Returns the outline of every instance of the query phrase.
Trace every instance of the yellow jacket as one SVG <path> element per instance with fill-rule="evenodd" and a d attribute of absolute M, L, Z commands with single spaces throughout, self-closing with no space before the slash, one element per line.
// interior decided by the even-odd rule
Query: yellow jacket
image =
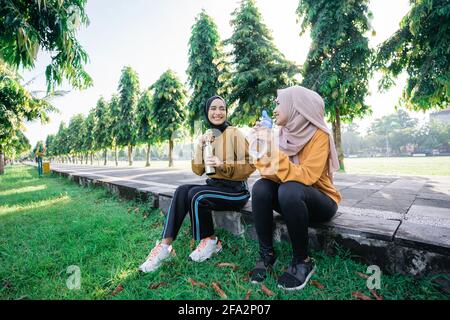
<path fill-rule="evenodd" d="M 300 182 L 306 185 L 315 187 L 330 197 L 339 205 L 342 197 L 333 184 L 328 176 L 328 172 L 329 138 L 328 134 L 323 131 L 318 129 L 311 139 L 297 155 L 299 160 L 300 164 L 293 164 L 287 155 L 278 149 L 273 152 L 270 162 L 263 159 L 256 160 L 256 167 L 259 171 L 262 177 L 266 178 L 279 183 L 290 181 L 295 181 Z"/>
<path fill-rule="evenodd" d="M 256 169 L 254 165 L 250 161 L 248 150 L 248 143 L 243 134 L 236 127 L 228 126 L 222 134 L 213 141 L 212 146 L 214 155 L 224 162 L 224 166 L 220 168 L 215 167 L 216 173 L 209 176 L 211 178 L 233 180 L 231 181 L 245 181 Z M 200 176 L 205 172 L 205 167 L 203 157 L 203 151 L 200 145 L 197 145 L 192 163 L 192 171 L 196 174 Z"/>

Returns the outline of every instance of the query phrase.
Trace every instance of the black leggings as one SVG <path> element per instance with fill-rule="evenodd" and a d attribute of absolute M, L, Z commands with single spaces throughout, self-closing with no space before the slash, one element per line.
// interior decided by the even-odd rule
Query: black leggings
<path fill-rule="evenodd" d="M 239 210 L 247 203 L 250 196 L 249 190 L 245 189 L 238 191 L 229 188 L 206 185 L 191 185 L 183 185 L 178 187 L 175 192 L 166 217 L 162 238 L 172 238 L 175 240 L 186 214 L 189 212 L 191 223 L 193 239 L 201 240 L 214 234 L 214 228 L 211 210 L 223 211 L 230 210 Z"/>
<path fill-rule="evenodd" d="M 307 186 L 298 182 L 290 181 L 280 184 L 267 179 L 260 179 L 254 185 L 252 191 L 252 209 L 256 230 L 260 245 L 260 252 L 273 252 L 273 209 L 281 214 L 286 224 L 292 245 L 294 258 L 305 260 L 308 256 L 308 230 L 309 222 L 322 222 L 329 221 L 335 214 L 338 207 L 335 201 L 317 189 L 311 186 Z"/>

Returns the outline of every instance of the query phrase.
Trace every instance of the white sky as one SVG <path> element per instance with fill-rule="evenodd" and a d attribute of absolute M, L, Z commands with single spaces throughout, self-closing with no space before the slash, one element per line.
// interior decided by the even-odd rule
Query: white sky
<path fill-rule="evenodd" d="M 53 100 L 54 105 L 61 111 L 51 115 L 51 123 L 45 125 L 35 122 L 26 124 L 27 129 L 25 133 L 33 146 L 37 140 L 44 140 L 48 134 L 57 132 L 60 122 L 65 121 L 66 125 L 73 115 L 79 113 L 87 114 L 101 95 L 108 99 L 117 89 L 122 67 L 128 65 L 134 68 L 139 74 L 141 89 L 148 87 L 158 79 L 161 74 L 169 68 L 173 69 L 183 82 L 187 80 L 186 72 L 188 61 L 188 44 L 192 26 L 198 13 L 204 8 L 216 23 L 222 39 L 230 38 L 232 31 L 230 24 L 231 14 L 238 5 L 240 1 L 217 0 L 89 0 L 87 6 L 87 11 L 90 21 L 90 25 L 79 30 L 77 37 L 89 55 L 90 61 L 85 68 L 94 80 L 94 87 L 81 91 L 73 90 L 66 84 L 58 89 L 72 90 L 69 94 Z M 299 0 L 256 0 L 266 25 L 272 30 L 276 46 L 284 53 L 287 58 L 300 64 L 304 62 L 311 42 L 309 35 L 299 36 L 300 27 L 296 22 L 296 10 Z M 371 0 L 370 8 L 374 15 L 373 25 L 377 35 L 369 38 L 371 46 L 376 46 L 397 30 L 400 20 L 408 12 L 409 0 Z M 372 106 L 373 114 L 358 122 L 363 132 L 372 120 L 386 114 L 393 112 L 405 82 L 404 76 L 397 81 L 397 85 L 384 95 L 377 92 L 377 76 L 370 84 L 371 95 L 366 101 Z M 22 72 L 25 82 L 38 75 L 35 82 L 27 88 L 31 90 L 46 90 L 44 71 L 49 61 L 48 54 L 40 53 L 34 69 Z M 413 114 L 413 116 L 424 118 L 422 114 Z"/>

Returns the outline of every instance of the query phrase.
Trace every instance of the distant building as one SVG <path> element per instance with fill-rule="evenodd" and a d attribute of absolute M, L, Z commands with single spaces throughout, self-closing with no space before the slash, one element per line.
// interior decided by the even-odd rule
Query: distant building
<path fill-rule="evenodd" d="M 430 119 L 448 123 L 449 121 L 450 123 L 450 107 L 447 108 L 447 109 L 437 112 L 431 113 L 430 115 Z"/>

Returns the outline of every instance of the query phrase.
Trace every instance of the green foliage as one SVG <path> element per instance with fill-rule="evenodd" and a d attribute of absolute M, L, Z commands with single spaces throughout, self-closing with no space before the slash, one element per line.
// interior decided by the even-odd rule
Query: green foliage
<path fill-rule="evenodd" d="M 57 133 L 54 139 L 53 145 L 54 143 L 53 151 L 55 155 L 65 155 L 69 154 L 69 138 L 67 128 L 64 122 L 61 122 Z"/>
<path fill-rule="evenodd" d="M 370 112 L 370 107 L 363 101 L 368 93 L 368 82 L 372 73 L 371 61 L 373 57 L 373 53 L 368 44 L 368 38 L 364 35 L 371 29 L 369 18 L 371 14 L 368 11 L 368 0 L 356 1 L 338 0 L 334 1 L 322 0 L 301 0 L 297 9 L 297 13 L 301 24 L 301 32 L 304 33 L 309 27 L 311 31 L 312 44 L 302 71 L 304 78 L 302 84 L 306 87 L 318 92 L 324 99 L 326 112 L 332 122 L 336 120 L 336 110 L 338 110 L 340 118 L 345 121 L 350 122 L 356 117 L 360 118 Z"/>
<path fill-rule="evenodd" d="M 14 134 L 9 144 L 5 146 L 4 151 L 6 157 L 9 158 L 14 159 L 21 155 L 22 154 L 27 153 L 31 148 L 29 141 L 23 133 L 23 132 L 19 130 L 14 133 Z"/>
<path fill-rule="evenodd" d="M 37 0 L 33 1 L 25 0 L 2 0 L 0 7 L 0 55 L 7 63 L 18 67 L 33 68 L 40 47 L 51 54 L 51 64 L 47 66 L 46 72 L 48 91 L 53 91 L 55 85 L 61 84 L 63 79 L 67 79 L 71 85 L 77 88 L 84 88 L 92 85 L 92 80 L 82 66 L 88 61 L 88 56 L 74 35 L 81 25 L 88 25 L 88 20 L 85 10 L 86 0 Z"/>
<path fill-rule="evenodd" d="M 95 110 L 95 124 L 94 129 L 95 145 L 97 150 L 104 149 L 110 147 L 112 143 L 112 138 L 110 132 L 110 114 L 108 105 L 102 96 L 98 101 Z"/>
<path fill-rule="evenodd" d="M 117 131 L 117 144 L 120 146 L 135 145 L 137 137 L 136 116 L 136 110 L 140 92 L 138 76 L 136 72 L 131 67 L 127 66 L 122 69 L 122 74 L 120 80 L 118 89 L 120 97 L 120 109 L 119 120 L 116 127 Z"/>
<path fill-rule="evenodd" d="M 83 134 L 82 141 L 82 145 L 80 151 L 87 153 L 92 151 L 95 150 L 95 137 L 94 133 L 96 122 L 95 114 L 95 110 L 91 109 L 83 124 L 83 128 L 82 132 Z"/>
<path fill-rule="evenodd" d="M 45 123 L 48 119 L 47 113 L 54 110 L 53 106 L 45 100 L 35 98 L 20 84 L 18 75 L 4 64 L 0 60 L 0 152 L 2 147 L 5 148 L 10 144 L 14 144 L 17 137 L 15 133 L 19 133 L 24 121 L 30 121 L 38 119 Z"/>
<path fill-rule="evenodd" d="M 151 118 L 152 106 L 152 96 L 150 90 L 145 90 L 141 95 L 138 102 L 137 109 L 137 126 L 138 130 L 137 135 L 137 142 L 144 144 L 151 143 L 155 138 L 152 131 L 154 125 Z"/>
<path fill-rule="evenodd" d="M 425 110 L 433 108 L 446 108 L 450 103 L 450 4 L 448 0 L 411 0 L 411 9 L 402 20 L 398 31 L 378 48 L 377 61 L 377 67 L 382 71 L 384 75 L 379 84 L 381 89 L 385 90 L 395 84 L 395 79 L 401 72 L 406 71 L 408 78 L 400 103 L 410 109 L 415 110 Z"/>
<path fill-rule="evenodd" d="M 119 122 L 121 121 L 120 114 L 121 110 L 120 105 L 120 98 L 116 95 L 118 94 L 113 94 L 111 98 L 109 103 L 110 119 L 110 130 L 111 138 L 113 139 L 113 143 L 116 144 L 118 134 L 119 126 Z"/>
<path fill-rule="evenodd" d="M 293 78 L 299 71 L 299 67 L 285 59 L 284 55 L 275 47 L 271 33 L 262 21 L 262 17 L 256 5 L 254 0 L 243 0 L 239 8 L 234 11 L 231 23 L 233 27 L 233 34 L 231 38 L 226 40 L 225 44 L 231 44 L 233 48 L 231 53 L 233 57 L 234 71 L 231 82 L 232 91 L 229 97 L 229 103 L 239 102 L 230 118 L 231 122 L 236 125 L 246 125 L 257 120 L 261 115 L 262 109 L 273 109 L 273 101 L 276 96 L 276 90 L 295 84 Z"/>
<path fill-rule="evenodd" d="M 223 46 L 221 42 L 217 27 L 212 18 L 204 10 L 196 17 L 196 21 L 192 28 L 192 33 L 189 42 L 189 54 L 188 52 L 189 65 L 187 70 L 189 86 L 193 89 L 193 91 L 187 106 L 189 112 L 188 117 L 191 135 L 194 129 L 194 121 L 204 121 L 204 108 L 206 100 L 210 97 L 217 94 L 222 95 L 226 99 L 228 93 L 227 80 L 229 80 L 230 73 L 228 65 L 223 52 Z"/>
<path fill-rule="evenodd" d="M 77 114 L 71 118 L 69 123 L 67 132 L 69 145 L 69 154 L 76 154 L 80 152 L 83 148 L 84 136 L 85 138 L 84 131 L 85 127 L 84 126 L 85 117 L 81 114 Z"/>
<path fill-rule="evenodd" d="M 381 154 L 396 155 L 405 155 L 414 152 L 424 152 L 430 154 L 434 150 L 439 150 L 444 153 L 450 151 L 450 123 L 443 122 L 432 119 L 420 125 L 417 119 L 410 117 L 406 111 L 399 109 L 396 113 L 387 115 L 377 119 L 370 125 L 366 136 L 362 137 L 357 131 L 355 125 L 350 124 L 343 133 L 343 146 L 346 154 L 373 155 Z"/>
<path fill-rule="evenodd" d="M 158 143 L 172 139 L 174 132 L 178 130 L 186 119 L 185 101 L 187 93 L 185 88 L 176 75 L 172 70 L 169 70 L 164 73 L 161 76 L 151 87 L 153 91 L 153 108 L 151 116 L 152 119 L 155 124 L 155 134 L 158 138 Z"/>

